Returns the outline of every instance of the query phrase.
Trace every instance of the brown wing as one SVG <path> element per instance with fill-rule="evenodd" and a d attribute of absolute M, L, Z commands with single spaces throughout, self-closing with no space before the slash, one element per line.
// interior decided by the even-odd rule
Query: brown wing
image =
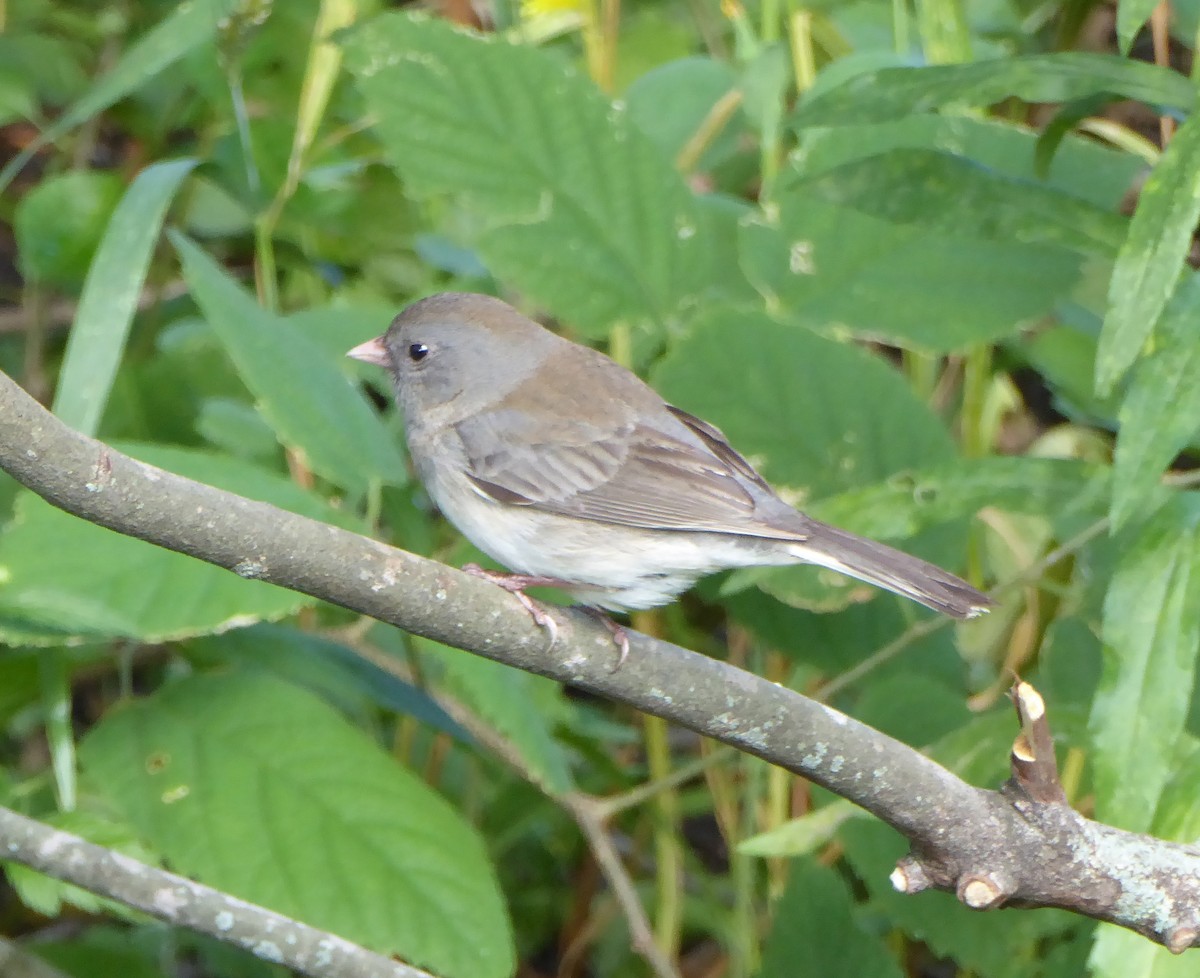
<path fill-rule="evenodd" d="M 533 431 L 522 412 L 500 411 L 474 416 L 456 426 L 469 460 L 468 476 L 480 490 L 498 501 L 581 518 L 641 528 L 710 531 L 803 539 L 804 535 L 759 523 L 758 502 L 764 494 L 778 502 L 760 476 L 731 448 L 717 429 L 674 408 L 653 428 L 632 421 L 606 429 L 586 422 L 556 422 L 552 439 Z"/>

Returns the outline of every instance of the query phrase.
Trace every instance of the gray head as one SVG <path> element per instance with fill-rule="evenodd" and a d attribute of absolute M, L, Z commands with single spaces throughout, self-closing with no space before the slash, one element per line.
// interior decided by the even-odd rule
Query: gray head
<path fill-rule="evenodd" d="M 411 423 L 423 412 L 453 402 L 465 410 L 496 401 L 518 385 L 542 365 L 548 350 L 565 342 L 502 301 L 489 296 L 467 293 L 439 293 L 412 304 L 397 316 L 383 336 L 354 348 L 347 355 L 383 366 L 391 370 L 400 406 Z"/>

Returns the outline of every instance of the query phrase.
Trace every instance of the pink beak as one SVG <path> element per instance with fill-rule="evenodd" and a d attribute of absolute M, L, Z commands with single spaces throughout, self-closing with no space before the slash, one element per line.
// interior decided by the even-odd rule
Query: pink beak
<path fill-rule="evenodd" d="M 347 352 L 346 356 L 383 367 L 390 367 L 391 363 L 381 337 L 377 337 L 360 344 Z"/>

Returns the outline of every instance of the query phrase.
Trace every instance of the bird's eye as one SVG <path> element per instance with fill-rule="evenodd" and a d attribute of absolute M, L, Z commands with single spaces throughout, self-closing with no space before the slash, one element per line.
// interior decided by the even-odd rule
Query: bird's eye
<path fill-rule="evenodd" d="M 408 349 L 409 358 L 414 362 L 420 362 L 428 355 L 429 349 L 427 345 L 423 343 L 412 343 Z"/>

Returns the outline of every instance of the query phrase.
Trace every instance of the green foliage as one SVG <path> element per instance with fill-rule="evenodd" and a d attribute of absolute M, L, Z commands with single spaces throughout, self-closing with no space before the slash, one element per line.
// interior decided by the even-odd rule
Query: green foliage
<path fill-rule="evenodd" d="M 414 962 L 450 976 L 506 976 L 512 969 L 511 933 L 481 838 L 447 803 L 314 696 L 261 675 L 232 673 L 183 680 L 109 715 L 82 742 L 83 773 L 172 865 L 246 899 L 264 904 L 389 954 L 402 952 Z"/>
<path fill-rule="evenodd" d="M 1096 366 L 1097 388 L 1100 393 L 1108 393 L 1137 357 L 1167 305 L 1186 262 L 1200 210 L 1200 125 L 1191 119 L 1178 132 L 1143 187 L 1139 206 L 1122 246 L 1110 283 L 1110 301 L 1100 341 Z"/>
<path fill-rule="evenodd" d="M 871 975 L 880 978 L 899 978 L 903 973 L 878 936 L 866 933 L 856 920 L 852 896 L 844 880 L 831 869 L 802 859 L 792 869 L 787 888 L 776 904 L 775 925 L 764 947 L 760 978 L 795 978 L 841 974 Z"/>
<path fill-rule="evenodd" d="M 448 191 L 468 198 L 477 220 L 486 225 L 476 244 L 492 271 L 596 336 L 604 336 L 615 320 L 664 329 L 682 301 L 710 285 L 713 272 L 708 229 L 697 201 L 656 145 L 584 79 L 567 72 L 548 53 L 498 42 L 484 43 L 440 22 L 416 20 L 398 14 L 379 18 L 356 33 L 348 48 L 349 64 L 377 121 L 384 146 L 401 177 L 421 197 Z"/>
<path fill-rule="evenodd" d="M 197 163 L 187 159 L 150 165 L 138 175 L 108 221 L 106 232 L 92 260 L 59 379 L 53 411 L 66 423 L 87 434 L 96 433 L 121 357 L 165 214 L 180 185 Z M 76 206 L 75 195 L 65 206 Z"/>
<path fill-rule="evenodd" d="M 1015 726 L 999 695 L 1015 670 L 1046 695 L 1072 801 L 1115 825 L 1190 840 L 1200 827 L 1197 553 L 1200 345 L 1193 233 L 1200 214 L 1194 80 L 1126 53 L 1153 46 L 1142 27 L 1156 4 L 1121 0 L 1110 51 L 1083 50 L 1091 4 L 958 3 L 781 5 L 658 1 L 618 5 L 494 2 L 495 34 L 346 1 L 139 3 L 23 0 L 7 5 L 0 54 L 0 146 L 21 147 L 0 172 L 1 202 L 14 234 L 5 286 L 27 329 L 0 328 L 0 366 L 35 388 L 63 419 L 154 465 L 457 564 L 466 552 L 412 481 L 386 376 L 342 357 L 418 296 L 447 289 L 492 292 L 640 370 L 670 401 L 717 424 L 783 494 L 817 518 L 922 554 L 999 591 L 990 619 L 940 630 L 910 604 L 811 568 L 746 569 L 701 584 L 693 596 L 634 625 L 742 663 L 803 691 L 832 690 L 834 704 L 985 788 L 1003 780 Z M 897 895 L 887 880 L 904 842 L 865 813 L 749 759 L 703 754 L 691 738 L 669 739 L 665 757 L 636 717 L 544 682 L 71 518 L 0 477 L 0 803 L 450 976 L 568 971 L 603 978 L 645 971 L 571 807 L 585 794 L 609 800 L 608 827 L 640 901 L 684 970 L 714 959 L 731 975 L 1159 976 L 1195 968 L 1135 936 L 1054 911 L 970 914 L 947 894 Z M 11 866 L 7 937 L 86 910 L 38 951 L 70 975 L 268 977 L 279 972 L 232 948 L 165 929 L 48 878 Z M 1171 4 L 1176 45 L 1195 43 L 1195 4 Z M 696 763 L 704 777 L 646 785 L 652 772 Z M 69 333 L 58 329 L 62 304 L 78 301 Z M 1179 125 L 1161 151 L 1159 112 Z"/>
<path fill-rule="evenodd" d="M 0 564 L 5 570 L 5 585 L 0 591 L 0 633 L 15 641 L 54 645 L 66 639 L 117 637 L 157 642 L 283 617 L 313 603 L 309 598 L 262 582 L 241 579 L 228 572 L 76 519 L 29 494 L 21 494 L 8 530 L 0 540 Z M 317 519 L 338 523 L 345 520 L 323 501 L 282 477 L 229 457 L 155 445 L 123 445 L 122 449 L 146 462 Z M 212 513 L 216 525 L 221 514 Z"/>
<path fill-rule="evenodd" d="M 314 471 L 347 490 L 361 494 L 373 480 L 400 485 L 408 479 L 397 447 L 359 392 L 347 384 L 343 373 L 316 345 L 257 305 L 197 246 L 179 235 L 173 238 L 182 258 L 184 276 L 208 322 L 221 340 L 267 420 L 285 445 L 298 449 Z"/>
<path fill-rule="evenodd" d="M 82 282 L 93 252 L 117 202 L 121 187 L 119 179 L 113 174 L 88 171 L 74 171 L 46 180 L 23 197 L 16 210 L 14 228 L 18 243 L 20 272 L 29 280 L 67 288 L 77 288 Z"/>

